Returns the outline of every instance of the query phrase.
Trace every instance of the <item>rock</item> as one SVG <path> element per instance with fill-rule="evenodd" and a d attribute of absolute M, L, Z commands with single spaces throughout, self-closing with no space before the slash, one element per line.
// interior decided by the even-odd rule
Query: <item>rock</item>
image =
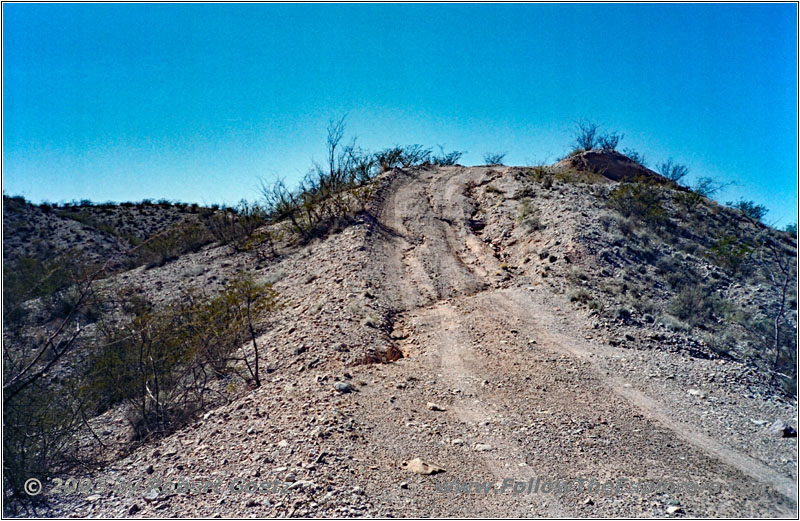
<path fill-rule="evenodd" d="M 406 469 L 414 473 L 424 475 L 429 475 L 444 472 L 444 469 L 434 464 L 426 462 L 419 458 L 416 458 L 402 463 L 402 466 Z"/>
<path fill-rule="evenodd" d="M 699 390 L 695 389 L 690 389 L 687 391 L 689 395 L 696 396 L 702 399 L 706 397 L 705 393 Z"/>
<path fill-rule="evenodd" d="M 141 510 L 141 508 L 137 505 L 139 504 L 133 504 L 128 510 L 128 515 L 130 516 L 135 514 Z"/>
<path fill-rule="evenodd" d="M 293 482 L 297 481 L 296 475 L 294 473 L 290 472 L 285 476 L 284 481 L 289 482 Z"/>
<path fill-rule="evenodd" d="M 260 503 L 252 499 L 248 501 L 247 502 L 245 505 L 247 507 L 253 507 L 260 506 Z"/>
<path fill-rule="evenodd" d="M 796 430 L 781 420 L 776 420 L 768 429 L 771 434 L 778 435 L 783 438 L 797 437 L 797 433 Z"/>
<path fill-rule="evenodd" d="M 427 408 L 432 411 L 446 411 L 446 408 L 443 407 L 432 402 L 428 402 L 427 404 Z"/>
<path fill-rule="evenodd" d="M 682 508 L 678 505 L 667 506 L 666 513 L 670 515 L 671 515 L 683 512 Z"/>
<path fill-rule="evenodd" d="M 463 445 L 465 444 L 465 440 L 458 438 L 454 439 L 450 442 L 454 445 Z"/>
<path fill-rule="evenodd" d="M 756 425 L 761 426 L 765 425 L 769 422 L 766 420 L 754 419 L 750 419 L 751 422 Z"/>
<path fill-rule="evenodd" d="M 334 382 L 333 386 L 335 390 L 341 393 L 348 393 L 352 391 L 352 387 L 348 384 L 343 382 Z"/>
<path fill-rule="evenodd" d="M 87 496 L 86 500 L 92 503 L 98 501 L 101 497 L 100 495 L 94 494 L 95 495 L 91 495 Z"/>
<path fill-rule="evenodd" d="M 316 486 L 314 482 L 309 480 L 298 480 L 291 484 L 286 490 L 305 489 L 312 489 Z"/>
<path fill-rule="evenodd" d="M 585 505 L 589 506 L 594 504 L 593 500 L 590 498 L 586 498 L 583 503 Z"/>
<path fill-rule="evenodd" d="M 284 439 L 282 440 L 280 440 L 277 444 L 278 447 L 283 448 L 287 447 L 289 444 L 288 440 Z"/>
<path fill-rule="evenodd" d="M 474 446 L 474 450 L 477 451 L 485 452 L 486 451 L 491 451 L 495 449 L 489 444 L 485 444 L 479 443 Z"/>
<path fill-rule="evenodd" d="M 152 502 L 158 499 L 158 490 L 154 489 L 151 489 L 144 497 L 145 501 L 148 502 Z"/>
<path fill-rule="evenodd" d="M 409 487 L 409 486 L 408 482 L 403 482 L 399 485 L 401 489 L 408 489 Z"/>
<path fill-rule="evenodd" d="M 153 474 L 154 470 L 153 466 L 152 465 L 148 465 L 145 470 L 146 474 L 151 475 L 149 474 Z"/>

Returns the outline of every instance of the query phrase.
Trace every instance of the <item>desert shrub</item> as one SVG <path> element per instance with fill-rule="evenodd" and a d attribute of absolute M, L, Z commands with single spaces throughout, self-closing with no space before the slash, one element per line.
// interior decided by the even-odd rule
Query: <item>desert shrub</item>
<path fill-rule="evenodd" d="M 660 174 L 670 180 L 676 183 L 680 182 L 684 178 L 688 175 L 689 169 L 684 165 L 676 163 L 671 157 L 665 161 L 659 164 L 657 168 Z"/>
<path fill-rule="evenodd" d="M 667 305 L 667 311 L 672 315 L 694 327 L 700 324 L 705 324 L 713 321 L 716 313 L 720 312 L 725 309 L 723 302 L 717 297 L 711 293 L 711 289 L 701 284 L 685 284 L 681 288 L 672 298 Z"/>
<path fill-rule="evenodd" d="M 691 329 L 690 325 L 669 314 L 663 314 L 659 317 L 658 322 L 666 327 L 667 329 L 678 332 L 687 332 Z"/>
<path fill-rule="evenodd" d="M 667 214 L 661 203 L 661 196 L 660 189 L 654 181 L 646 178 L 638 178 L 631 182 L 622 183 L 611 192 L 608 203 L 610 207 L 616 210 L 626 217 L 633 217 L 650 224 L 663 224 L 667 219 Z"/>
<path fill-rule="evenodd" d="M 728 184 L 720 182 L 713 178 L 709 177 L 699 177 L 692 187 L 692 191 L 705 198 L 710 198 L 715 194 L 724 188 Z"/>
<path fill-rule="evenodd" d="M 518 211 L 517 219 L 525 229 L 528 232 L 539 230 L 543 228 L 541 221 L 541 211 L 536 207 L 532 206 L 532 201 L 528 198 L 524 198 L 520 203 Z"/>
<path fill-rule="evenodd" d="M 584 289 L 578 289 L 572 291 L 568 293 L 568 297 L 570 302 L 577 302 L 581 304 L 585 305 L 589 304 L 592 300 L 591 295 Z"/>
<path fill-rule="evenodd" d="M 489 183 L 484 190 L 485 193 L 490 194 L 500 194 L 498 195 L 504 194 L 502 193 L 504 192 L 495 186 L 490 184 Z"/>
<path fill-rule="evenodd" d="M 506 153 L 486 153 L 483 157 L 483 161 L 485 165 L 490 166 L 502 166 Z"/>
<path fill-rule="evenodd" d="M 407 168 L 414 166 L 418 166 L 430 163 L 432 153 L 430 149 L 426 149 L 419 144 L 404 146 L 395 146 L 376 153 L 375 158 L 382 171 L 387 171 L 399 167 Z"/>
<path fill-rule="evenodd" d="M 135 248 L 128 261 L 129 267 L 145 265 L 149 268 L 158 267 L 178 258 L 182 254 L 199 251 L 201 247 L 211 242 L 213 238 L 208 227 L 198 223 L 185 222 L 174 225 L 144 241 Z"/>
<path fill-rule="evenodd" d="M 242 200 L 235 208 L 213 214 L 205 218 L 204 222 L 209 232 L 218 243 L 225 245 L 229 245 L 236 251 L 244 251 L 251 242 L 251 238 L 256 231 L 267 222 L 267 216 L 265 210 L 258 205 Z"/>
<path fill-rule="evenodd" d="M 440 145 L 440 154 L 432 156 L 431 163 L 438 166 L 453 166 L 457 165 L 459 160 L 463 155 L 464 152 L 458 151 L 453 151 L 445 153 L 443 148 Z"/>
<path fill-rule="evenodd" d="M 733 273 L 739 272 L 745 262 L 753 251 L 753 248 L 748 244 L 739 240 L 738 238 L 732 235 L 726 235 L 716 241 L 708 250 L 708 257 L 720 266 L 727 269 Z"/>
<path fill-rule="evenodd" d="M 601 149 L 605 151 L 615 151 L 621 140 L 624 136 L 615 132 L 609 132 L 601 135 L 598 139 L 598 144 Z"/>
<path fill-rule="evenodd" d="M 58 293 L 74 283 L 81 276 L 93 268 L 91 263 L 74 253 L 67 252 L 47 259 L 41 259 L 34 257 L 22 257 L 13 262 L 5 263 L 3 267 L 3 319 L 5 327 L 15 327 L 20 325 L 25 313 L 22 304 L 29 300 L 43 297 L 51 301 Z"/>
<path fill-rule="evenodd" d="M 733 202 L 728 202 L 727 205 L 735 209 L 741 211 L 750 221 L 760 222 L 762 219 L 768 212 L 767 208 L 752 201 L 748 201 L 741 198 L 739 201 Z"/>
<path fill-rule="evenodd" d="M 623 150 L 623 154 L 633 161 L 637 163 L 642 166 L 647 167 L 647 161 L 644 155 L 635 150 L 631 148 L 626 148 Z"/>
<path fill-rule="evenodd" d="M 74 398 L 71 383 L 57 384 L 39 381 L 18 393 L 12 401 L 4 403 L 3 412 L 3 465 L 4 509 L 6 513 L 15 513 L 19 507 L 42 498 L 25 494 L 24 483 L 30 478 L 37 478 L 43 483 L 54 474 L 65 469 L 66 465 L 78 460 L 76 437 L 79 433 L 87 434 L 82 419 L 80 402 Z"/>
<path fill-rule="evenodd" d="M 574 132 L 574 143 L 575 147 L 573 151 L 577 150 L 584 151 L 590 151 L 597 148 L 598 140 L 598 135 L 599 125 L 585 120 L 577 123 Z"/>
<path fill-rule="evenodd" d="M 785 226 L 784 231 L 794 236 L 797 236 L 797 223 L 795 222 L 796 223 L 791 223 Z"/>
<path fill-rule="evenodd" d="M 690 190 L 686 191 L 679 191 L 674 194 L 674 200 L 688 211 L 694 211 L 700 203 L 706 199 L 704 196 L 697 192 Z"/>
<path fill-rule="evenodd" d="M 127 307 L 133 315 L 122 324 L 105 324 L 99 328 L 97 347 L 92 355 L 81 391 L 81 397 L 98 409 L 122 402 L 127 405 L 129 421 L 138 439 L 164 435 L 194 418 L 195 414 L 214 402 L 215 390 L 211 382 L 237 372 L 241 363 L 247 370 L 247 379 L 256 386 L 260 384 L 260 359 L 256 330 L 266 314 L 277 308 L 277 293 L 268 285 L 256 282 L 250 275 L 238 275 L 218 295 L 210 297 L 196 291 L 189 291 L 181 300 L 166 308 L 156 308 L 151 302 L 143 301 Z"/>

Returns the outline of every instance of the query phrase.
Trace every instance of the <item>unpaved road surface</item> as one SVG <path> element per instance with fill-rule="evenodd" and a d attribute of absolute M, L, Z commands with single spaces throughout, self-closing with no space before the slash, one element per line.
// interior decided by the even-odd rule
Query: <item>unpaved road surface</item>
<path fill-rule="evenodd" d="M 482 171 L 471 169 L 448 172 L 424 172 L 417 177 L 400 178 L 387 196 L 379 219 L 386 229 L 375 264 L 399 312 L 397 319 L 415 343 L 402 348 L 408 356 L 391 370 L 436 382 L 439 400 L 448 410 L 440 413 L 450 431 L 443 438 L 465 438 L 465 445 L 442 448 L 434 461 L 448 469 L 441 480 L 501 482 L 508 478 L 527 482 L 529 477 L 623 479 L 727 484 L 720 493 L 680 492 L 681 509 L 696 516 L 791 516 L 796 512 L 796 486 L 792 479 L 774 471 L 762 463 L 703 434 L 702 429 L 673 420 L 670 405 L 642 393 L 607 371 L 604 362 L 610 348 L 587 341 L 577 335 L 579 318 L 553 304 L 545 291 L 535 287 L 506 287 L 493 276 L 501 266 L 490 246 L 481 242 L 469 223 L 476 208 L 467 195 L 468 187 L 482 181 Z M 467 515 L 647 515 L 655 512 L 650 500 L 637 494 L 616 494 L 603 500 L 588 493 L 562 497 L 531 494 L 511 495 L 510 488 L 496 499 L 478 494 L 457 495 L 455 505 L 435 495 L 424 501 L 432 513 Z M 398 439 L 397 434 L 407 430 L 401 417 L 376 424 L 383 435 L 399 444 L 398 457 L 412 453 L 411 440 Z M 491 445 L 491 451 L 474 451 L 475 444 Z"/>
<path fill-rule="evenodd" d="M 492 180 L 489 168 L 450 168 L 397 173 L 379 192 L 376 208 L 358 247 L 342 255 L 361 268 L 336 280 L 368 282 L 371 299 L 392 319 L 392 343 L 405 357 L 392 363 L 360 365 L 333 371 L 308 365 L 293 373 L 279 364 L 275 379 L 242 399 L 210 414 L 201 422 L 96 473 L 95 478 L 131 478 L 152 475 L 203 477 L 218 474 L 255 479 L 292 474 L 289 483 L 305 483 L 285 496 L 201 495 L 163 495 L 155 499 L 106 497 L 62 503 L 55 512 L 64 515 L 117 516 L 482 516 L 582 516 L 797 517 L 795 476 L 748 449 L 748 444 L 711 426 L 711 415 L 683 411 L 692 405 L 679 371 L 658 393 L 645 385 L 644 369 L 622 374 L 615 368 L 630 355 L 589 335 L 587 318 L 570 307 L 568 301 L 539 283 L 506 277 L 499 253 L 482 235 L 471 190 Z M 531 478 L 551 482 L 584 479 L 602 483 L 695 483 L 697 487 L 680 489 L 546 491 L 517 493 L 501 488 L 505 479 L 527 483 Z M 445 469 L 436 475 L 418 475 L 403 466 L 416 457 Z M 796 461 L 795 440 L 777 440 L 785 461 Z M 354 393 L 339 394 L 331 389 L 332 381 L 343 378 L 353 385 Z M 652 353 L 676 365 L 696 363 L 672 353 Z M 481 491 L 445 491 L 453 483 L 477 483 Z M 298 306 L 297 330 L 301 330 L 307 306 Z M 673 388 L 685 401 L 666 399 Z M 334 331 L 347 344 L 348 328 Z M 744 422 L 757 411 L 740 411 Z"/>

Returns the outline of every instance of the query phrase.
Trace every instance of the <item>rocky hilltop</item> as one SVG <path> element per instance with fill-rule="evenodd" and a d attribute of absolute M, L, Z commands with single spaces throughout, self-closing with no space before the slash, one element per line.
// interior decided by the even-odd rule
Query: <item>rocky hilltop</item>
<path fill-rule="evenodd" d="M 338 205 L 359 200 L 321 230 L 293 222 L 305 214 L 278 210 L 237 243 L 212 235 L 157 262 L 120 266 L 92 280 L 92 296 L 54 315 L 45 296 L 24 302 L 22 316 L 4 316 L 4 341 L 23 359 L 44 333 L 54 334 L 65 320 L 83 319 L 61 370 L 47 368 L 61 382 L 78 382 L 101 359 L 91 354 L 121 336 L 108 333 L 123 324 L 133 333 L 146 319 L 152 333 L 165 320 L 172 331 L 187 331 L 171 345 L 217 347 L 224 341 L 185 317 L 219 318 L 216 296 L 232 297 L 242 287 L 267 288 L 271 299 L 249 325 L 235 330 L 228 362 L 201 387 L 184 372 L 168 385 L 203 395 L 178 417 L 173 404 L 190 402 L 176 391 L 157 405 L 171 410 L 157 421 L 137 416 L 133 390 L 102 402 L 72 432 L 79 445 L 71 454 L 88 466 L 64 465 L 48 474 L 41 502 L 14 507 L 13 515 L 117 517 L 383 516 L 728 517 L 797 516 L 796 373 L 796 237 L 681 187 L 619 154 L 594 151 L 571 157 L 549 167 L 468 166 L 423 164 L 389 169 L 337 198 Z M 5 243 L 21 250 L 21 222 L 34 223 L 97 245 L 96 257 L 103 258 L 136 246 L 120 243 L 122 234 L 97 235 L 54 223 L 36 207 L 15 208 L 4 199 Z M 529 480 L 661 483 L 649 489 L 582 487 L 576 490 L 529 491 Z M 53 493 L 53 478 L 88 478 L 94 485 L 80 493 Z M 140 241 L 185 222 L 174 210 L 138 235 Z M 251 214 L 241 211 L 221 221 L 235 223 Z M 238 309 L 238 301 L 225 300 L 224 310 Z M 515 482 L 524 482 L 526 492 L 514 492 Z M 243 314 L 226 315 L 247 325 Z M 672 489 L 663 483 L 696 484 Z"/>

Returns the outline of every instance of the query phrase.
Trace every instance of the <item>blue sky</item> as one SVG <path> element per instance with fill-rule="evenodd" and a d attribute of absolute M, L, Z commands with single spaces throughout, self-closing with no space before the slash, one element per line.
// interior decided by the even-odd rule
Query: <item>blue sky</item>
<path fill-rule="evenodd" d="M 366 148 L 417 143 L 465 151 L 464 164 L 480 164 L 484 152 L 505 152 L 508 165 L 554 160 L 568 152 L 575 122 L 585 117 L 626 135 L 621 145 L 642 151 L 652 166 L 669 156 L 688 165 L 693 177 L 710 176 L 737 183 L 718 197 L 724 201 L 745 197 L 769 207 L 768 220 L 783 225 L 797 220 L 797 16 L 795 4 L 470 5 L 84 4 L 3 4 L 3 189 L 36 201 L 168 199 L 207 203 L 257 198 L 257 178 L 280 175 L 295 181 L 323 154 L 327 121 L 347 113 L 347 129 Z"/>

